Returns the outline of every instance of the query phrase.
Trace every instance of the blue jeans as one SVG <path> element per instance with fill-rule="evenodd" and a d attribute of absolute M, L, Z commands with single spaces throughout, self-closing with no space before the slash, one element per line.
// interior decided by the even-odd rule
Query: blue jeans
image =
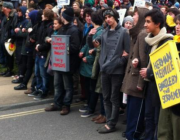
<path fill-rule="evenodd" d="M 144 100 L 141 98 L 135 97 L 130 95 L 128 96 L 127 107 L 127 121 L 126 134 L 126 138 L 129 140 L 135 140 L 139 138 L 144 129 Z"/>
<path fill-rule="evenodd" d="M 37 56 L 36 55 L 35 62 L 35 69 L 36 85 L 36 89 L 38 90 L 42 90 L 43 92 L 43 94 L 47 94 L 48 90 L 48 77 L 47 70 L 44 66 L 45 62 L 46 62 L 46 58 L 45 57 Z"/>
<path fill-rule="evenodd" d="M 70 107 L 70 106 L 72 102 L 74 89 L 73 88 L 73 75 L 69 73 L 60 72 L 58 71 L 54 71 L 54 93 L 55 91 L 54 99 L 55 107 L 56 105 L 59 109 L 60 108 L 64 105 Z"/>
<path fill-rule="evenodd" d="M 153 89 L 151 89 L 148 87 L 146 96 L 145 105 L 145 130 L 146 136 L 144 140 L 157 140 L 157 134 L 158 126 L 159 114 L 160 110 L 160 106 L 153 106 L 152 98 L 151 94 L 153 94 L 152 91 L 153 93 Z"/>

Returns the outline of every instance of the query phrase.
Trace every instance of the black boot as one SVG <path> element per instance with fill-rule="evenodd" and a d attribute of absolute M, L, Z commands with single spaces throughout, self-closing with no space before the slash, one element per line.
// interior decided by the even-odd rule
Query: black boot
<path fill-rule="evenodd" d="M 23 81 L 23 77 L 19 77 L 18 79 L 12 80 L 12 83 L 18 84 L 16 83 L 22 83 Z"/>
<path fill-rule="evenodd" d="M 15 87 L 14 86 L 14 90 L 26 90 L 27 88 L 27 86 L 21 83 L 21 84 Z"/>

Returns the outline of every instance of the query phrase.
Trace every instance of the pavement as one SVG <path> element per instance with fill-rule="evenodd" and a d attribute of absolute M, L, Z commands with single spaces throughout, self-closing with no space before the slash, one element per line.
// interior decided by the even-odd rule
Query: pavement
<path fill-rule="evenodd" d="M 30 106 L 44 104 L 53 102 L 53 98 L 52 96 L 47 98 L 47 99 L 40 101 L 34 101 L 32 97 L 29 97 L 26 95 L 24 93 L 25 90 L 14 90 L 14 87 L 18 85 L 19 84 L 14 84 L 10 81 L 12 81 L 12 77 L 0 77 L 0 111 L 5 110 L 13 109 L 18 108 Z"/>
<path fill-rule="evenodd" d="M 122 125 L 122 122 L 125 118 L 125 116 L 119 116 L 119 121 L 117 125 L 117 131 L 112 133 L 106 134 L 99 134 L 97 131 L 98 128 L 104 125 L 105 124 L 97 124 L 91 121 L 92 117 L 94 117 L 94 116 L 86 118 L 82 118 L 80 117 L 81 113 L 78 110 L 81 105 L 79 104 L 72 104 L 70 114 L 63 116 L 59 114 L 59 111 L 47 112 L 44 111 L 44 108 L 50 104 L 43 104 L 45 105 L 40 105 L 23 108 L 16 109 L 3 111 L 0 111 L 0 139 L 3 140 L 125 140 L 122 136 L 122 132 L 125 131 L 125 125 Z M 98 108 L 97 111 L 95 115 L 99 114 Z"/>

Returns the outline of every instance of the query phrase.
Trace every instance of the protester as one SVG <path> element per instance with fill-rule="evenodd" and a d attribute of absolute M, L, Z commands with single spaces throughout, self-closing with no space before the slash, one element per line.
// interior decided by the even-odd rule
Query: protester
<path fill-rule="evenodd" d="M 7 39 L 11 39 L 11 42 L 14 43 L 15 36 L 14 35 L 13 33 L 12 35 L 12 30 L 14 30 L 17 24 L 17 17 L 16 13 L 13 9 L 13 4 L 10 2 L 3 2 L 2 10 L 5 16 L 4 17 L 1 23 L 1 42 L 3 46 L 5 42 L 9 40 Z M 5 50 L 4 53 L 5 51 L 6 65 L 7 69 L 6 71 L 1 73 L 0 75 L 5 76 L 3 77 L 8 77 L 12 76 L 12 71 L 14 67 L 14 57 L 12 56 Z"/>
<path fill-rule="evenodd" d="M 131 29 L 129 30 L 131 38 L 131 44 L 128 62 L 126 69 L 125 77 L 124 78 L 122 87 L 122 91 L 128 95 L 127 104 L 127 122 L 126 133 L 126 137 L 128 140 L 139 139 L 140 136 L 144 129 L 144 101 L 143 97 L 144 97 L 143 93 L 144 85 L 144 79 L 140 76 L 139 71 L 146 66 L 147 61 L 147 57 L 145 53 L 145 42 L 144 40 L 147 35 L 146 31 L 143 28 L 145 22 L 144 17 L 144 16 L 149 10 L 146 8 L 136 8 L 134 14 L 133 18 L 134 24 L 135 26 Z M 139 62 L 139 66 L 132 67 L 133 61 L 135 61 L 134 59 Z"/>
<path fill-rule="evenodd" d="M 32 10 L 31 12 L 29 8 L 29 14 L 28 12 L 27 18 L 29 17 L 31 21 L 32 27 L 33 28 L 28 28 L 29 37 L 27 38 L 26 49 L 28 60 L 26 61 L 28 61 L 27 65 L 27 69 L 25 77 L 23 81 L 19 86 L 15 87 L 15 90 L 19 90 L 19 88 L 26 86 L 27 86 L 28 82 L 29 81 L 31 76 L 33 72 L 34 65 L 35 59 L 35 50 L 37 38 L 37 32 L 40 27 L 42 23 L 42 10 L 38 11 L 39 10 Z M 31 81 L 31 86 L 32 87 L 23 93 L 28 94 L 28 96 L 35 96 L 36 94 L 36 77 L 34 75 L 32 82 Z"/>
<path fill-rule="evenodd" d="M 105 9 L 103 12 L 103 17 L 108 26 L 104 31 L 102 34 L 102 36 L 95 41 L 95 43 L 98 47 L 99 43 L 101 43 L 101 52 L 99 61 L 100 65 L 100 70 L 102 73 L 102 90 L 104 101 L 104 105 L 106 113 L 107 124 L 99 129 L 98 130 L 99 133 L 109 133 L 115 131 L 116 129 L 115 127 L 118 121 L 119 111 L 119 100 L 120 90 L 122 83 L 124 75 L 127 58 L 126 56 L 128 55 L 130 43 L 130 39 L 126 29 L 120 26 L 118 18 L 119 18 L 119 14 L 114 10 L 109 8 L 110 9 Z"/>
<path fill-rule="evenodd" d="M 21 5 L 22 6 L 28 7 L 27 6 L 27 1 L 26 0 L 22 0 Z"/>
<path fill-rule="evenodd" d="M 83 13 L 83 17 L 86 22 L 84 26 L 83 33 L 83 37 L 82 35 L 81 39 L 80 50 L 86 43 L 86 38 L 88 34 L 93 27 L 91 19 L 91 15 L 93 11 L 91 10 L 93 9 L 87 8 L 86 8 Z M 87 94 L 89 93 L 86 93 L 85 86 L 85 77 L 81 75 L 80 76 L 81 92 L 81 96 L 79 100 L 78 101 L 84 100 L 86 99 L 88 95 Z M 85 106 L 82 107 L 78 110 L 81 112 L 85 112 L 87 110 L 87 106 L 83 107 Z"/>
<path fill-rule="evenodd" d="M 87 97 L 87 111 L 86 111 L 80 116 L 83 117 L 88 117 L 94 114 L 99 94 L 95 93 L 96 83 L 97 83 L 97 79 L 93 79 L 91 78 L 92 74 L 92 70 L 95 57 L 96 56 L 92 53 L 93 49 L 90 54 L 89 51 L 92 49 L 90 48 L 94 48 L 92 43 L 95 38 L 99 36 L 101 36 L 102 30 L 103 26 L 102 28 L 103 19 L 101 15 L 100 14 L 102 13 L 94 12 L 91 15 L 92 23 L 94 28 L 92 28 L 88 34 L 86 43 L 80 51 L 79 56 L 82 59 L 80 67 L 80 74 L 85 77 L 85 86 L 86 92 L 88 96 Z"/>
<path fill-rule="evenodd" d="M 145 107 L 145 134 L 146 132 L 145 140 L 153 140 L 151 139 L 157 140 L 157 135 L 158 125 L 160 106 L 160 101 L 156 84 L 152 68 L 151 63 L 149 59 L 149 54 L 156 50 L 159 47 L 167 41 L 173 38 L 173 35 L 169 34 L 167 34 L 167 31 L 165 27 L 164 26 L 165 21 L 164 20 L 164 16 L 162 12 L 156 9 L 152 9 L 154 10 L 151 10 L 145 14 L 145 22 L 144 26 L 148 34 L 149 35 L 145 38 L 145 42 L 147 43 L 146 47 L 146 51 L 149 62 L 147 63 L 147 67 L 141 68 L 140 73 L 140 74 L 147 82 L 145 94 L 146 94 Z"/>
<path fill-rule="evenodd" d="M 73 10 L 78 10 L 79 9 L 80 11 L 80 4 L 79 3 L 75 1 L 73 4 Z"/>
<path fill-rule="evenodd" d="M 114 9 L 119 10 L 120 10 L 121 2 L 119 0 L 115 0 L 114 3 Z"/>
<path fill-rule="evenodd" d="M 76 72 L 79 61 L 78 55 L 79 51 L 79 35 L 78 30 L 76 26 L 72 25 L 74 12 L 72 8 L 67 8 L 62 14 L 63 28 L 61 33 L 60 31 L 60 35 L 71 35 L 69 46 L 70 62 L 70 72 L 66 72 L 54 71 L 54 88 L 55 90 L 54 103 L 53 105 L 47 108 L 45 108 L 45 111 L 53 111 L 60 110 L 60 114 L 62 115 L 66 115 L 70 113 L 70 107 L 72 102 L 73 96 L 73 73 Z"/>
<path fill-rule="evenodd" d="M 34 100 L 39 100 L 43 99 L 47 97 L 48 89 L 48 77 L 47 70 L 44 66 L 44 64 L 45 64 L 48 52 L 50 49 L 51 45 L 45 42 L 45 39 L 46 37 L 51 35 L 53 31 L 53 29 L 52 27 L 54 14 L 52 10 L 48 9 L 44 9 L 43 12 L 42 18 L 43 22 L 41 23 L 41 27 L 38 29 L 36 34 L 37 36 L 36 46 L 35 48 L 36 52 L 35 65 L 35 73 L 37 85 L 36 86 L 37 90 L 32 94 L 35 96 Z"/>
<path fill-rule="evenodd" d="M 89 35 L 88 38 L 88 43 L 91 50 L 89 50 L 89 54 L 94 55 L 95 55 L 95 58 L 92 69 L 92 74 L 91 78 L 96 80 L 95 94 L 92 94 L 92 97 L 89 105 L 89 109 L 87 110 L 95 110 L 95 108 L 97 103 L 98 95 L 100 99 L 100 114 L 97 116 L 92 118 L 92 121 L 98 124 L 106 123 L 106 117 L 104 106 L 103 96 L 102 93 L 101 78 L 101 74 L 99 70 L 99 60 L 101 47 L 100 45 L 95 48 L 94 49 L 94 44 L 92 44 L 92 37 L 96 36 L 94 35 Z M 97 27 L 99 23 L 101 26 L 103 22 L 102 13 L 102 12 L 101 10 L 97 12 L 94 12 L 92 15 L 92 22 L 98 24 L 93 26 L 96 27 Z M 93 32 L 97 30 L 92 29 L 89 34 L 93 33 Z M 100 19 L 101 23 L 96 21 L 99 21 L 96 19 Z M 98 32 L 94 33 L 97 34 L 97 33 Z M 93 39 L 96 40 L 96 39 L 97 38 Z M 99 31 L 100 33 L 100 30 Z"/>
<path fill-rule="evenodd" d="M 134 26 L 134 21 L 132 17 L 130 16 L 126 16 L 123 21 L 123 27 L 129 30 Z"/>
<path fill-rule="evenodd" d="M 13 80 L 12 83 L 20 83 L 24 80 L 23 79 L 26 69 L 25 71 L 21 71 L 23 70 L 21 69 L 23 64 L 22 65 L 22 61 L 24 58 L 22 54 L 24 54 L 25 46 L 24 47 L 26 40 L 28 34 L 25 31 L 24 33 L 24 29 L 26 29 L 28 25 L 28 20 L 27 20 L 25 15 L 27 8 L 27 7 L 22 6 L 18 8 L 17 7 L 18 19 L 17 24 L 13 32 L 13 33 L 15 37 L 15 42 L 16 46 L 15 55 L 16 63 L 18 67 L 18 79 Z"/>
<path fill-rule="evenodd" d="M 161 140 L 161 139 L 166 140 L 170 139 L 175 140 L 179 140 L 180 136 L 180 104 L 178 104 L 174 106 L 166 109 L 162 109 L 162 106 L 160 109 L 160 113 L 158 127 L 158 139 Z M 176 31 L 176 35 L 174 36 L 174 40 L 176 43 L 178 51 L 180 50 L 180 43 L 178 39 L 180 35 L 180 14 L 175 17 L 174 21 L 176 24 L 176 28 L 175 26 Z"/>
<path fill-rule="evenodd" d="M 177 24 L 174 23 L 174 19 L 176 15 L 180 14 L 180 11 L 176 8 L 169 8 L 167 12 L 166 21 L 166 28 L 168 33 L 173 33 L 171 34 L 175 35 L 175 25 Z"/>

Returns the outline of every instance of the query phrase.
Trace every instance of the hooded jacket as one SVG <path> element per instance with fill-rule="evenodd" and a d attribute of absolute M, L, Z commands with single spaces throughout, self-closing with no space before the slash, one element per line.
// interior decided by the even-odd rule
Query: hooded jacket
<path fill-rule="evenodd" d="M 145 54 L 145 47 L 146 43 L 145 42 L 145 38 L 147 35 L 147 34 L 144 28 L 145 18 L 144 19 L 145 14 L 149 11 L 147 8 L 137 8 L 139 17 L 139 19 L 137 23 L 133 28 L 129 30 L 131 38 L 131 43 L 130 50 L 127 67 L 126 68 L 125 76 L 123 82 L 122 88 L 121 90 L 125 93 L 129 95 L 142 98 L 143 96 L 143 92 L 137 89 L 137 86 L 142 88 L 143 90 L 144 84 L 144 80 L 140 75 L 139 73 L 140 69 L 146 67 L 147 61 L 147 54 Z M 134 58 L 138 58 L 139 62 L 139 64 L 137 68 L 134 68 L 132 65 L 132 61 Z"/>

